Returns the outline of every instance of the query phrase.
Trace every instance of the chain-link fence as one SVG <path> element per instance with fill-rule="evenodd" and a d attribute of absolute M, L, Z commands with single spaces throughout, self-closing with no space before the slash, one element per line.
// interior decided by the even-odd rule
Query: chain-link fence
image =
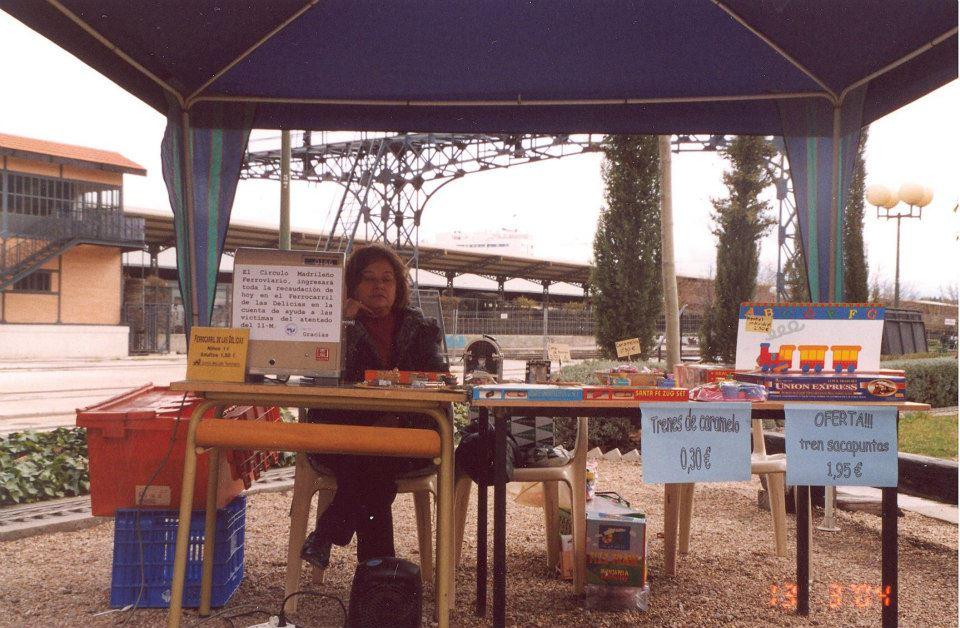
<path fill-rule="evenodd" d="M 542 310 L 510 307 L 483 310 L 451 308 L 444 309 L 444 326 L 448 334 L 539 335 L 544 334 L 544 315 Z M 546 319 L 546 335 L 565 335 L 596 336 L 596 315 L 592 309 L 574 310 L 559 307 L 548 309 Z M 680 321 L 681 335 L 687 337 L 693 337 L 699 334 L 702 318 L 699 314 L 683 314 Z M 665 322 L 662 315 L 657 323 L 656 334 L 665 334 Z"/>

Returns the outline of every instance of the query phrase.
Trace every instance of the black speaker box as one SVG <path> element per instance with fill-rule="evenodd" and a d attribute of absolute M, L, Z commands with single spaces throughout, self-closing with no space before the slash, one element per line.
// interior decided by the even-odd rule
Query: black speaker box
<path fill-rule="evenodd" d="M 368 560 L 358 565 L 350 594 L 347 627 L 352 628 L 380 628 L 386 626 L 392 626 L 398 628 L 418 628 L 421 624 L 422 598 L 422 588 L 419 566 L 404 559 L 389 557 Z"/>

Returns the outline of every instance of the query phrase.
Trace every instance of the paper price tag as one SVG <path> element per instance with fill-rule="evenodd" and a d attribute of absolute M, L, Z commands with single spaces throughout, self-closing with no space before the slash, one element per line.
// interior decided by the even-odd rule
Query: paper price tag
<path fill-rule="evenodd" d="M 570 348 L 567 344 L 550 344 L 548 347 L 548 356 L 550 360 L 564 361 L 568 361 L 571 359 Z"/>
<path fill-rule="evenodd" d="M 806 486 L 859 486 L 896 487 L 898 480 L 897 436 L 896 408 L 879 406 L 808 405 L 786 404 L 784 409 L 786 421 L 785 438 L 786 455 L 789 461 L 786 480 L 788 484 Z"/>
<path fill-rule="evenodd" d="M 621 340 L 615 343 L 618 358 L 628 357 L 634 355 L 639 355 L 641 352 L 641 346 L 638 338 L 633 338 L 629 339 Z"/>
<path fill-rule="evenodd" d="M 755 316 L 747 315 L 745 321 L 745 329 L 747 332 L 770 333 L 772 329 L 773 321 L 772 315 L 770 316 Z"/>
<path fill-rule="evenodd" d="M 641 405 L 643 435 L 641 441 L 642 456 L 644 461 L 643 478 L 644 483 L 675 483 L 745 481 L 750 479 L 750 432 L 751 408 L 749 403 L 663 403 Z"/>

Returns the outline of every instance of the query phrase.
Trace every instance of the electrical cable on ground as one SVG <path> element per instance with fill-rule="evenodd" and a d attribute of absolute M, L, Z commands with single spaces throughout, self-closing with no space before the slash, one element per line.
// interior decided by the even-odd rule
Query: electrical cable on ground
<path fill-rule="evenodd" d="M 337 601 L 342 611 L 345 626 L 347 619 L 347 610 L 341 599 L 333 595 L 309 590 L 298 590 L 285 596 L 281 604 L 279 613 L 277 615 L 279 619 L 278 626 L 287 626 L 285 611 L 286 602 L 295 597 L 301 595 L 332 599 Z"/>
<path fill-rule="evenodd" d="M 262 613 L 270 617 L 271 612 L 258 605 L 252 604 L 244 604 L 236 607 L 221 610 L 208 616 L 192 622 L 189 626 L 197 626 L 216 619 L 228 620 L 251 615 L 258 613 Z"/>

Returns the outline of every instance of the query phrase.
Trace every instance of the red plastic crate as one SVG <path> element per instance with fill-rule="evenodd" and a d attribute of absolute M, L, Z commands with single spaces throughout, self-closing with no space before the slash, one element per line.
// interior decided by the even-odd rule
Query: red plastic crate
<path fill-rule="evenodd" d="M 179 508 L 187 428 L 193 410 L 201 399 L 189 393 L 171 391 L 166 387 L 145 385 L 84 409 L 78 409 L 76 425 L 87 429 L 91 501 L 92 515 L 112 517 L 117 508 L 131 508 L 137 506 L 146 484 L 150 485 L 143 497 L 143 508 Z M 223 508 L 275 460 L 274 454 L 266 452 L 230 452 L 221 457 L 219 476 L 217 508 Z M 280 414 L 277 408 L 254 408 L 247 406 L 224 408 L 224 418 L 279 420 Z M 198 455 L 193 508 L 205 507 L 209 453 Z M 170 442 L 175 429 L 174 442 L 171 449 Z"/>

